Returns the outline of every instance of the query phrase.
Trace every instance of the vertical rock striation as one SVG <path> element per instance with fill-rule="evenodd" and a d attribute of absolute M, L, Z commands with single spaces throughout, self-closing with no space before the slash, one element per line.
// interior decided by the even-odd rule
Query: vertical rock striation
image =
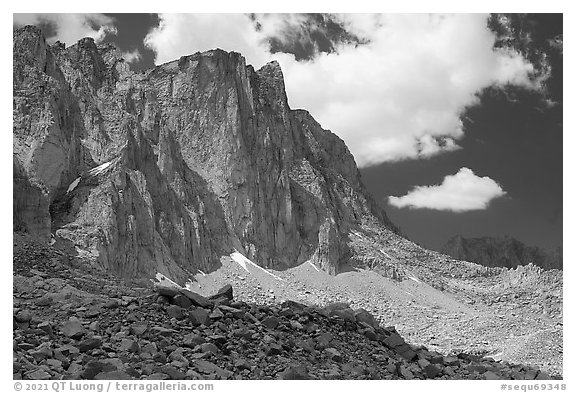
<path fill-rule="evenodd" d="M 110 45 L 98 46 L 88 37 L 67 48 L 59 43 L 48 46 L 40 29 L 29 26 L 14 31 L 14 229 L 70 245 L 109 271 L 125 277 L 147 276 L 159 271 L 181 281 L 198 268 L 209 272 L 218 267 L 220 257 L 236 249 L 264 267 L 285 268 L 310 260 L 332 273 L 338 273 L 354 253 L 348 246 L 348 233 L 366 222 L 396 230 L 364 190 L 354 159 L 341 139 L 321 127 L 308 112 L 289 108 L 280 65 L 274 61 L 255 71 L 238 53 L 215 50 L 189 55 L 139 74 L 131 72 L 117 49 Z"/>

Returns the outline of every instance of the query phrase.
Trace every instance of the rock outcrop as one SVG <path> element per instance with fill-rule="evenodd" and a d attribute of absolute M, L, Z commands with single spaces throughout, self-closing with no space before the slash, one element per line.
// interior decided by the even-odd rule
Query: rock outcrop
<path fill-rule="evenodd" d="M 497 238 L 493 237 L 471 238 L 464 238 L 461 236 L 454 236 L 442 247 L 441 252 L 456 259 L 468 261 L 489 267 L 499 267 L 514 268 L 518 266 L 532 264 L 545 269 L 563 269 L 562 248 L 554 250 L 546 250 L 538 247 L 528 246 L 521 242 L 513 238 L 509 237 Z"/>
<path fill-rule="evenodd" d="M 107 271 L 126 277 L 140 277 L 161 272 L 178 281 L 186 280 L 190 272 L 215 270 L 221 257 L 237 250 L 264 267 L 285 268 L 310 260 L 330 273 L 338 273 L 354 254 L 348 244 L 350 231 L 367 221 L 390 233 L 397 231 L 365 191 L 355 161 L 342 140 L 319 125 L 308 112 L 289 108 L 281 69 L 275 61 L 255 71 L 239 53 L 216 50 L 190 55 L 141 73 L 132 73 L 117 49 L 110 45 L 97 45 L 88 37 L 67 48 L 59 43 L 49 46 L 39 28 L 28 26 L 14 31 L 14 86 L 14 229 L 55 241 L 59 246 L 72 248 Z"/>

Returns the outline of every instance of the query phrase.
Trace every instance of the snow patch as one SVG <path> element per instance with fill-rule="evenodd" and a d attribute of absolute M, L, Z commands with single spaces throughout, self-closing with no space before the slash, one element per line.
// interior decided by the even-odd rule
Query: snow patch
<path fill-rule="evenodd" d="M 179 285 L 161 273 L 156 273 L 155 277 L 158 282 L 160 282 L 164 281 L 169 283 L 176 287 L 180 288 L 180 285 Z M 150 280 L 153 282 L 154 282 L 152 279 Z"/>
<path fill-rule="evenodd" d="M 246 261 L 249 261 L 245 256 L 240 253 L 236 251 L 231 254 L 230 255 L 231 258 L 236 262 L 245 270 L 248 272 L 250 272 L 247 267 Z"/>
<path fill-rule="evenodd" d="M 282 278 L 277 276 L 265 269 L 259 266 L 247 258 L 242 254 L 237 251 L 236 251 L 229 255 L 233 260 L 237 262 L 240 266 L 250 273 L 248 266 L 252 266 L 262 271 L 275 278 L 276 279 L 283 281 L 283 279 Z"/>
<path fill-rule="evenodd" d="M 78 177 L 70 184 L 66 192 L 67 193 L 71 192 L 72 191 L 76 188 L 79 183 L 81 179 L 81 177 Z"/>
<path fill-rule="evenodd" d="M 321 271 L 310 261 L 307 262 L 318 272 Z"/>
<path fill-rule="evenodd" d="M 382 249 L 379 251 L 389 259 L 392 260 L 393 258 L 383 250 Z"/>
<path fill-rule="evenodd" d="M 111 165 L 111 161 L 104 163 L 88 171 L 87 174 L 90 176 L 95 176 L 101 173 L 107 168 Z"/>
<path fill-rule="evenodd" d="M 418 278 L 412 276 L 408 276 L 408 278 L 418 283 L 421 283 L 421 281 L 417 279 Z"/>

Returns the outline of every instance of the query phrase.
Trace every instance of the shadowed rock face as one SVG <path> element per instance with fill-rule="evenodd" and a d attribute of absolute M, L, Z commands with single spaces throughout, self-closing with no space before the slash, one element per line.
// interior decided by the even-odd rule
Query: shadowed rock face
<path fill-rule="evenodd" d="M 29 26 L 14 31 L 14 229 L 73 246 L 107 270 L 126 277 L 147 276 L 159 271 L 179 281 L 198 269 L 210 271 L 218 267 L 220 257 L 236 249 L 263 266 L 277 268 L 291 267 L 309 259 L 330 273 L 337 273 L 353 254 L 347 244 L 349 231 L 366 221 L 396 230 L 364 190 L 352 155 L 340 138 L 322 128 L 306 111 L 289 109 L 281 69 L 275 61 L 256 71 L 238 54 L 216 50 L 190 55 L 139 74 L 132 73 L 116 48 L 109 45 L 97 46 L 89 37 L 66 49 L 62 44 L 47 45 L 40 29 Z"/>
<path fill-rule="evenodd" d="M 443 247 L 441 252 L 454 258 L 472 262 L 489 267 L 500 267 L 513 268 L 520 265 L 527 265 L 531 263 L 545 269 L 563 269 L 562 249 L 550 250 L 545 250 L 538 247 L 528 246 L 521 242 L 513 238 L 507 237 L 501 238 L 487 237 L 467 239 L 460 236 L 453 236 Z"/>

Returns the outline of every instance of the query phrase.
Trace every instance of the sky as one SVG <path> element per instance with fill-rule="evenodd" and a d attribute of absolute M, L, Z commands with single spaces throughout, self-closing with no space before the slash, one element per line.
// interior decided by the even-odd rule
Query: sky
<path fill-rule="evenodd" d="M 276 59 L 283 69 L 290 107 L 307 109 L 325 129 L 329 129 L 344 140 L 353 154 L 369 191 L 406 236 L 420 244 L 437 250 L 455 234 L 471 237 L 509 235 L 532 246 L 553 247 L 562 246 L 563 206 L 563 90 L 563 18 L 560 14 L 504 15 L 470 14 L 445 15 L 435 14 L 14 14 L 14 25 L 37 24 L 43 28 L 50 42 L 60 41 L 71 45 L 84 36 L 91 36 L 98 42 L 112 42 L 118 46 L 134 71 L 140 71 L 194 52 L 218 48 L 239 52 L 256 68 Z"/>

